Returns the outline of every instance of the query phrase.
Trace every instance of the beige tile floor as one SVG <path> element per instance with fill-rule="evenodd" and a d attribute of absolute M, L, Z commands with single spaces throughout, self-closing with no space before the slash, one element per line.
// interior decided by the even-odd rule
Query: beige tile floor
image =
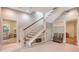
<path fill-rule="evenodd" d="M 15 51 L 22 52 L 79 52 L 79 47 L 74 45 L 66 44 L 63 43 L 61 44 L 50 41 L 51 42 L 48 42 L 40 44 L 33 46 L 30 48 L 22 48 Z"/>
<path fill-rule="evenodd" d="M 74 45 L 67 44 L 63 43 L 61 44 L 50 41 L 50 42 L 43 43 L 36 45 L 35 45 L 30 48 L 26 47 L 28 48 L 20 48 L 18 44 L 14 43 L 7 45 L 3 46 L 3 47 L 0 51 L 9 52 L 79 52 L 79 47 Z"/>
<path fill-rule="evenodd" d="M 3 40 L 3 42 L 2 42 L 4 45 L 7 44 L 15 43 L 16 42 L 16 38 L 11 38 L 9 39 Z"/>
<path fill-rule="evenodd" d="M 16 38 L 9 38 L 11 39 L 3 40 L 1 45 L 0 43 L 0 51 L 5 51 L 6 52 L 15 50 L 19 48 L 19 46 L 16 42 Z"/>
<path fill-rule="evenodd" d="M 13 44 L 9 44 L 0 46 L 0 52 L 11 52 L 15 50 L 19 49 L 19 45 L 15 43 L 11 43 Z"/>

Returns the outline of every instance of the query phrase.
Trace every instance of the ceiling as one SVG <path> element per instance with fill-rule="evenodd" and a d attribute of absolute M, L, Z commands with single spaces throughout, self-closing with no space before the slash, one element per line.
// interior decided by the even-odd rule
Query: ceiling
<path fill-rule="evenodd" d="M 54 8 L 55 7 L 35 7 L 31 8 L 32 10 L 33 11 L 37 11 L 45 13 L 48 12 Z"/>
<path fill-rule="evenodd" d="M 30 13 L 33 11 L 37 11 L 45 13 L 49 11 L 54 8 L 56 7 L 11 7 L 16 9 L 19 10 Z"/>
<path fill-rule="evenodd" d="M 77 9 L 73 9 L 68 12 L 62 15 L 59 19 L 60 20 L 66 21 L 75 20 L 78 18 L 78 13 Z"/>

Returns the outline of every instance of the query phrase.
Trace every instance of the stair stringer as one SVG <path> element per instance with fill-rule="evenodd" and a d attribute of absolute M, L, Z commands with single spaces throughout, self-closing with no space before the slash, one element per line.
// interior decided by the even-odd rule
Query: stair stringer
<path fill-rule="evenodd" d="M 41 35 L 41 33 L 42 33 L 46 30 L 44 29 L 43 29 L 37 33 L 38 34 L 33 37 L 34 38 L 29 39 L 31 40 L 27 42 L 27 44 L 30 48 L 31 46 L 33 41 Z"/>

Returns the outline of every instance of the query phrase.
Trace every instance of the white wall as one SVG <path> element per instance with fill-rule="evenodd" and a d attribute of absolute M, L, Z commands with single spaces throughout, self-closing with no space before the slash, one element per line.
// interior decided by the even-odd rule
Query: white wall
<path fill-rule="evenodd" d="M 59 17 L 60 17 L 61 14 L 66 11 L 73 8 L 74 7 L 62 7 L 64 8 L 61 7 L 59 8 L 58 8 L 54 11 L 53 12 L 46 20 L 46 22 L 47 22 L 51 23 Z"/>
<path fill-rule="evenodd" d="M 53 33 L 57 32 L 60 33 L 64 33 L 64 21 L 57 21 L 53 23 Z"/>
<path fill-rule="evenodd" d="M 60 20 L 59 21 L 55 21 L 52 26 L 52 38 L 54 35 L 54 33 L 64 33 L 64 21 Z"/>
<path fill-rule="evenodd" d="M 76 20 L 78 16 L 78 13 L 76 9 L 74 9 L 69 12 L 65 13 L 60 17 L 56 20 L 68 21 L 72 20 Z"/>
<path fill-rule="evenodd" d="M 43 24 L 43 20 L 40 21 L 32 26 L 28 29 L 24 31 L 24 29 L 30 25 L 31 24 L 40 19 L 32 18 L 32 16 L 31 15 L 22 13 L 21 12 L 17 12 L 17 17 L 18 15 L 17 20 L 18 24 L 17 22 L 18 26 L 17 29 L 18 33 L 17 31 L 18 40 L 22 41 L 21 42 L 21 45 L 23 45 L 24 41 L 23 43 L 24 39 L 23 41 L 24 37 L 24 35 L 28 33 L 27 32 L 31 31 L 32 29 L 37 27 L 38 26 L 42 25 Z"/>
<path fill-rule="evenodd" d="M 52 39 L 52 23 L 46 23 L 46 41 L 48 41 Z"/>

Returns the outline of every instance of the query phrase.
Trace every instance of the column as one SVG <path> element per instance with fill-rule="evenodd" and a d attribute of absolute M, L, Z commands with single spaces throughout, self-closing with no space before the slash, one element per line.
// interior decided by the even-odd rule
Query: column
<path fill-rule="evenodd" d="M 44 34 L 44 41 L 45 43 L 47 39 L 46 36 L 47 38 L 46 32 L 47 34 L 46 25 L 46 18 L 44 13 L 44 16 L 43 21 L 44 19 L 43 23 L 45 31 Z"/>
<path fill-rule="evenodd" d="M 79 18 L 78 16 L 77 23 L 77 44 L 79 47 Z"/>
<path fill-rule="evenodd" d="M 66 43 L 66 21 L 64 19 L 64 38 L 63 43 Z"/>
<path fill-rule="evenodd" d="M 1 43 L 3 39 L 3 34 L 2 36 L 3 31 L 2 24 L 2 18 L 1 7 L 0 9 L 0 43 Z"/>

